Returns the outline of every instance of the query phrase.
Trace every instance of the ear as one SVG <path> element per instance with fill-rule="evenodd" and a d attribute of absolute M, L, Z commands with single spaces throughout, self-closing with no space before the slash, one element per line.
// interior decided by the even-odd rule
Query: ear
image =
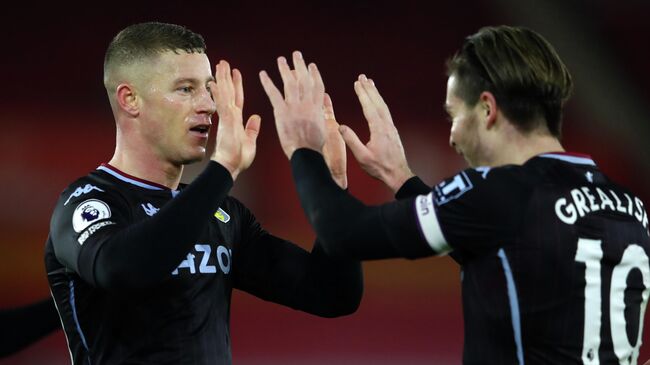
<path fill-rule="evenodd" d="M 479 106 L 481 109 L 479 112 L 485 117 L 487 130 L 488 129 L 492 128 L 496 122 L 497 116 L 497 104 L 496 99 L 492 93 L 488 91 L 485 91 L 480 94 L 479 99 Z"/>
<path fill-rule="evenodd" d="M 119 106 L 122 110 L 128 114 L 133 117 L 137 117 L 139 114 L 139 110 L 138 99 L 136 91 L 134 87 L 127 83 L 119 84 L 116 89 L 116 99 Z"/>

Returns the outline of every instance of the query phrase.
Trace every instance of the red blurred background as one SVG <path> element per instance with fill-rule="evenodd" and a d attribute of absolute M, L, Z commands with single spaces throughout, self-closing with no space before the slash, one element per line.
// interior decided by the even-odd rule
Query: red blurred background
<path fill-rule="evenodd" d="M 650 9 L 647 1 L 533 1 L 471 1 L 438 3 L 408 0 L 400 1 L 297 2 L 267 3 L 204 1 L 134 2 L 94 4 L 23 3 L 12 10 L 3 9 L 0 30 L 3 34 L 2 65 L 4 87 L 0 89 L 0 177 L 5 185 L 0 194 L 4 209 L 0 210 L 0 309 L 21 305 L 49 296 L 42 258 L 52 207 L 66 185 L 111 158 L 114 146 L 114 126 L 102 82 L 103 53 L 114 33 L 134 22 L 155 20 L 185 25 L 205 37 L 212 63 L 224 58 L 243 72 L 246 95 L 245 113 L 261 113 L 263 121 L 256 162 L 238 180 L 233 194 L 246 203 L 269 231 L 309 248 L 314 237 L 296 198 L 287 162 L 277 142 L 270 106 L 257 79 L 258 70 L 265 69 L 278 81 L 274 58 L 299 48 L 308 61 L 317 61 L 334 104 L 338 120 L 353 127 L 365 139 L 369 135 L 351 84 L 361 72 L 374 79 L 391 109 L 413 169 L 430 185 L 464 167 L 464 163 L 447 145 L 449 127 L 442 108 L 446 84 L 444 61 L 457 49 L 464 37 L 486 25 L 507 24 L 532 26 L 555 44 L 576 78 L 576 93 L 565 114 L 564 146 L 569 150 L 591 154 L 604 171 L 650 203 L 650 154 L 644 142 L 650 135 L 644 118 L 648 115 L 645 100 L 650 97 L 647 38 L 650 28 L 645 18 Z M 232 336 L 234 364 L 459 364 L 463 337 L 458 268 L 448 257 L 417 260 L 389 260 L 364 263 L 366 290 L 360 310 L 349 318 L 320 319 L 236 292 L 232 304 Z M 0 361 L 0 365 L 70 363 L 64 337 L 59 331 L 14 356 Z M 379 203 L 393 198 L 381 183 L 366 177 L 349 154 L 350 191 L 367 203 Z M 640 363 L 650 358 L 648 345 L 642 346 Z M 186 181 L 199 169 L 188 169 Z M 648 329 L 643 342 L 650 340 Z"/>

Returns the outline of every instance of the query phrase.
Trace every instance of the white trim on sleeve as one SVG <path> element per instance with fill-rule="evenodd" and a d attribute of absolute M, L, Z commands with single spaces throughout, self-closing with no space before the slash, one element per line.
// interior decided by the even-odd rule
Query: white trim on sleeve
<path fill-rule="evenodd" d="M 439 255 L 446 253 L 452 250 L 448 243 L 446 241 L 442 233 L 438 219 L 435 210 L 433 202 L 433 194 L 432 192 L 427 195 L 421 195 L 416 198 L 415 203 L 415 208 L 420 229 L 430 247 Z"/>

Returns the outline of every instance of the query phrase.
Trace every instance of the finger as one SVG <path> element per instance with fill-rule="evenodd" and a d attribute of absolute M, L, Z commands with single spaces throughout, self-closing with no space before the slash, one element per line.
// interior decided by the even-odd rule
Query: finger
<path fill-rule="evenodd" d="M 329 95 L 330 94 L 324 93 L 324 105 L 323 103 L 324 116 L 325 120 L 336 120 L 333 107 L 333 103 Z"/>
<path fill-rule="evenodd" d="M 363 113 L 368 123 L 371 133 L 376 130 L 376 124 L 379 119 L 379 117 L 374 104 L 370 99 L 367 92 L 363 86 L 361 80 L 354 82 L 354 90 L 358 97 L 360 103 L 362 107 Z"/>
<path fill-rule="evenodd" d="M 297 72 L 294 68 L 294 70 L 291 70 L 291 74 L 298 87 L 298 100 L 300 100 L 303 98 L 304 94 L 304 89 L 303 85 L 297 82 L 298 78 Z"/>
<path fill-rule="evenodd" d="M 309 73 L 301 52 L 299 51 L 294 51 L 292 54 L 292 58 L 295 71 L 296 70 L 298 78 L 307 78 L 309 75 Z"/>
<path fill-rule="evenodd" d="M 299 91 L 298 84 L 296 79 L 293 75 L 293 73 L 284 57 L 279 57 L 277 61 L 281 77 L 283 81 L 284 87 L 284 94 L 285 98 L 288 103 L 298 100 L 299 95 Z"/>
<path fill-rule="evenodd" d="M 234 99 L 234 91 L 233 82 L 230 65 L 227 61 L 223 60 L 221 60 L 222 67 L 223 69 L 223 79 L 225 83 L 223 86 L 224 86 L 224 91 L 228 93 L 227 94 L 229 98 L 229 102 L 232 102 Z"/>
<path fill-rule="evenodd" d="M 322 103 L 324 100 L 325 87 L 320 73 L 315 63 L 311 63 L 309 66 L 310 77 L 312 81 L 313 89 L 312 96 L 315 103 Z"/>
<path fill-rule="evenodd" d="M 313 97 L 313 91 L 312 89 L 313 83 L 306 65 L 301 52 L 299 51 L 294 51 L 292 55 L 293 59 L 293 64 L 296 71 L 298 84 L 302 86 L 303 90 L 303 97 L 308 100 Z"/>
<path fill-rule="evenodd" d="M 245 129 L 246 136 L 253 142 L 256 140 L 258 135 L 259 135 L 261 123 L 261 117 L 258 115 L 254 115 L 250 116 L 246 124 Z"/>
<path fill-rule="evenodd" d="M 389 109 L 383 98 L 380 94 L 373 80 L 371 79 L 367 79 L 365 75 L 362 75 L 360 79 L 361 83 L 367 94 L 371 102 L 375 105 L 376 109 L 378 115 L 384 119 L 388 119 L 388 120 L 392 126 L 392 120 L 390 117 Z"/>
<path fill-rule="evenodd" d="M 285 104 L 283 96 L 265 71 L 264 70 L 259 73 L 260 80 L 265 91 L 274 109 L 278 109 L 283 108 Z"/>
<path fill-rule="evenodd" d="M 234 85 L 235 99 L 234 98 L 235 104 L 238 108 L 243 109 L 244 101 L 243 82 L 241 72 L 237 69 L 233 69 L 232 73 L 232 77 Z"/>
<path fill-rule="evenodd" d="M 222 110 L 218 110 L 223 106 L 224 100 L 223 102 L 224 96 L 223 86 L 225 82 L 223 79 L 223 68 L 220 62 L 215 67 L 215 79 L 213 87 L 211 89 L 213 96 L 215 102 L 219 113 Z"/>
<path fill-rule="evenodd" d="M 339 130 L 346 144 L 350 149 L 355 157 L 359 161 L 366 161 L 369 155 L 369 152 L 367 148 L 361 141 L 357 135 L 350 127 L 343 125 L 339 126 Z"/>
<path fill-rule="evenodd" d="M 323 155 L 333 177 L 342 188 L 345 185 L 346 179 L 347 160 L 346 155 L 346 146 L 341 134 L 339 131 L 339 125 L 335 120 L 331 119 L 326 121 L 326 139 L 323 148 Z"/>
<path fill-rule="evenodd" d="M 229 65 L 224 61 L 220 61 L 216 68 L 216 80 L 217 92 L 215 101 L 218 107 L 219 108 L 223 108 L 231 104 L 233 98 L 231 92 L 230 93 L 231 87 L 228 77 L 229 72 L 230 74 Z"/>

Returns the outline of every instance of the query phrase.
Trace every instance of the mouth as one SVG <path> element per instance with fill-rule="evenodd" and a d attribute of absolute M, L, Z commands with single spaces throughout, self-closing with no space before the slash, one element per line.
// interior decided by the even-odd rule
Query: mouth
<path fill-rule="evenodd" d="M 201 124 L 203 125 L 198 125 L 191 128 L 190 127 L 190 132 L 201 137 L 207 137 L 210 129 L 210 125 L 208 124 Z"/>

